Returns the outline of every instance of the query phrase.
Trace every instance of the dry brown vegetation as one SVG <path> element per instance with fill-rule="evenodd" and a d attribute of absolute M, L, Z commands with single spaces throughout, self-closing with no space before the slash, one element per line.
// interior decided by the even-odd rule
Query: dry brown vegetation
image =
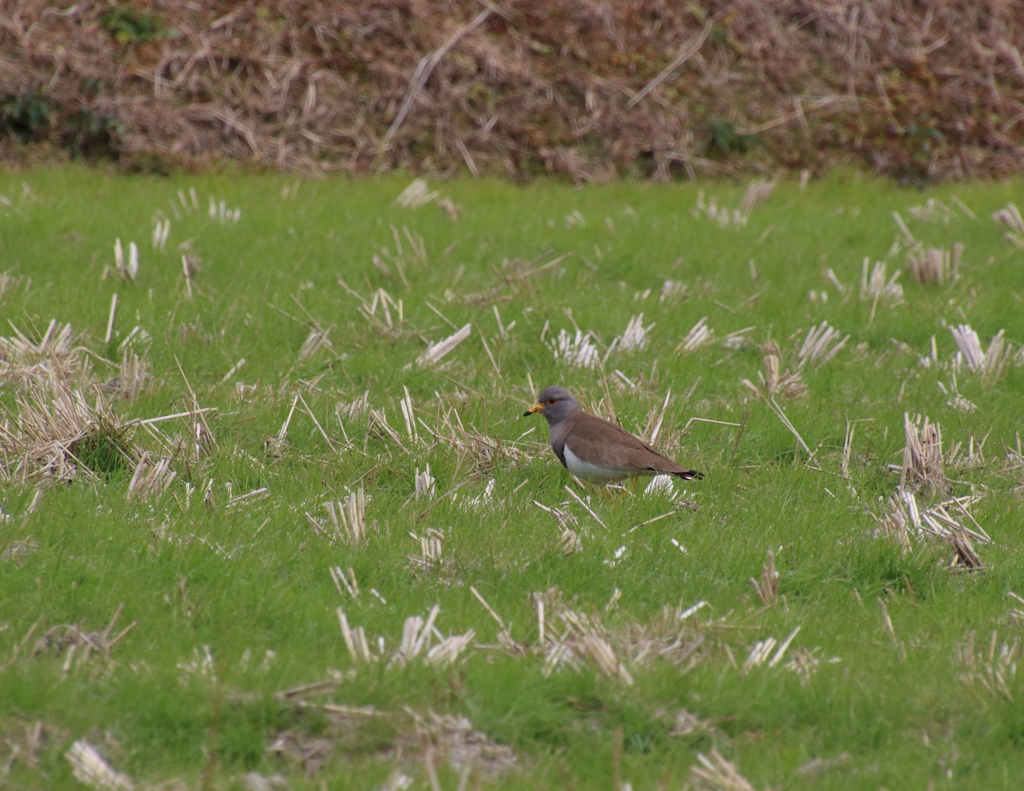
<path fill-rule="evenodd" d="M 13 0 L 0 6 L 0 136 L 8 158 L 23 151 L 11 138 L 57 145 L 79 154 L 112 154 L 136 169 L 194 168 L 225 158 L 271 167 L 367 173 L 399 168 L 444 175 L 460 169 L 523 178 L 548 171 L 586 181 L 628 174 L 656 178 L 751 169 L 820 168 L 853 160 L 911 180 L 1007 174 L 1019 170 L 1024 139 L 1024 7 L 1001 0 L 923 3 L 906 0 L 713 0 L 684 4 L 661 0 L 476 2 L 448 0 L 222 2 L 217 0 L 110 2 L 87 0 L 61 8 L 46 0 Z"/>

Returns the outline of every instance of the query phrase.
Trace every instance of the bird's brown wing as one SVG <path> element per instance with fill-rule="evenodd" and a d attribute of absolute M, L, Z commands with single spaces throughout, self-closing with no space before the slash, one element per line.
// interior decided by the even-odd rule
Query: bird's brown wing
<path fill-rule="evenodd" d="M 563 439 L 577 457 L 597 466 L 625 470 L 631 474 L 658 473 L 672 474 L 685 479 L 700 478 L 703 474 L 680 465 L 657 452 L 641 440 L 617 425 L 590 414 L 583 414 L 577 418 L 571 430 Z"/>

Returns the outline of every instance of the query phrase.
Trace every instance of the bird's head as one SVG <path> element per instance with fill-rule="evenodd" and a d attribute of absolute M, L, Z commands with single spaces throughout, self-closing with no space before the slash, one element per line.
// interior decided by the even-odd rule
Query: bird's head
<path fill-rule="evenodd" d="M 581 407 L 568 390 L 560 386 L 549 386 L 538 395 L 538 403 L 524 413 L 524 417 L 539 412 L 546 418 L 549 424 L 554 424 L 575 413 L 581 411 Z"/>

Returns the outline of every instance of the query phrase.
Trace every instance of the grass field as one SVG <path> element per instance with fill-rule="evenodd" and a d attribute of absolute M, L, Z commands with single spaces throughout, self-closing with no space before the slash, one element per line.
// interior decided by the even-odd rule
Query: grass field
<path fill-rule="evenodd" d="M 1017 789 L 1024 769 L 1024 672 L 1017 678 L 1024 614 L 1021 538 L 1024 254 L 991 215 L 1024 195 L 1021 184 L 969 184 L 916 193 L 843 172 L 806 187 L 785 181 L 749 212 L 737 215 L 746 185 L 603 186 L 456 182 L 438 186 L 449 208 L 396 204 L 409 179 L 302 181 L 272 174 L 132 179 L 72 168 L 0 175 L 0 479 L 0 786 L 70 788 L 91 764 L 96 787 L 269 788 L 751 789 Z M 542 418 L 520 418 L 544 385 L 566 385 L 585 404 L 707 475 L 703 482 L 605 492 L 577 487 L 550 451 Z M 940 283 L 917 283 L 907 257 L 964 245 L 960 266 Z M 1009 343 L 973 360 L 953 336 L 960 324 Z M 469 336 L 438 361 L 424 353 L 468 324 Z M 154 247 L 154 223 L 170 221 L 165 247 Z M 115 270 L 114 239 L 122 241 L 125 273 Z M 136 278 L 129 277 L 131 241 L 140 250 Z"/>

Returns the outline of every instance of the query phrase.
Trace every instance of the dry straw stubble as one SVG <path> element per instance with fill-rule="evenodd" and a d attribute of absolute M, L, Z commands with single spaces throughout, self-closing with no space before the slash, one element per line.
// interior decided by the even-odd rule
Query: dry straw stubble
<path fill-rule="evenodd" d="M 0 9 L 0 83 L 18 97 L 41 85 L 53 110 L 49 135 L 68 144 L 85 141 L 73 119 L 92 118 L 123 156 L 142 164 L 206 163 L 223 156 L 274 167 L 364 172 L 403 168 L 515 175 L 557 172 L 585 181 L 633 171 L 658 178 L 735 170 L 738 153 L 788 167 L 859 157 L 879 170 L 910 179 L 1016 172 L 1020 166 L 1024 124 L 963 124 L 963 106 L 973 107 L 972 118 L 1016 118 L 1024 109 L 1019 55 L 1024 43 L 1023 11 L 1017 4 L 874 2 L 863 0 L 809 9 L 794 0 L 723 0 L 702 8 L 677 4 L 565 2 L 472 3 L 466 0 L 390 5 L 362 0 L 337 6 L 274 1 L 231 8 L 211 2 L 124 4 L 156 29 L 112 24 L 109 3 L 87 0 L 57 13 L 46 0 L 14 0 Z M 92 91 L 97 79 L 113 90 Z"/>

